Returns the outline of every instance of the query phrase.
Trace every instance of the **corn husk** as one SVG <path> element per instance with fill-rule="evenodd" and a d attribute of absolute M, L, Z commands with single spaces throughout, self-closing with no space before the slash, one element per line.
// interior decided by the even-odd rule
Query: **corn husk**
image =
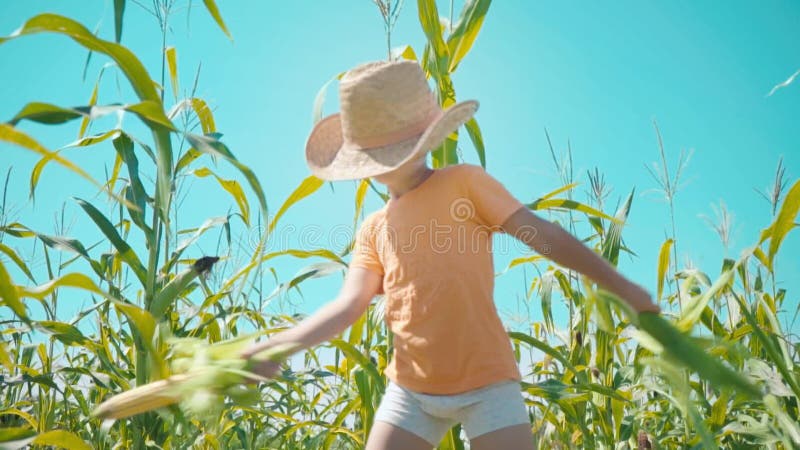
<path fill-rule="evenodd" d="M 167 378 L 142 385 L 107 399 L 94 410 L 93 416 L 103 419 L 119 419 L 178 404 L 188 416 L 203 418 L 212 417 L 223 404 L 226 396 L 239 405 L 253 404 L 261 397 L 256 387 L 243 385 L 248 381 L 265 379 L 251 372 L 253 365 L 266 360 L 281 362 L 300 348 L 295 344 L 282 344 L 266 350 L 246 360 L 238 356 L 242 350 L 253 342 L 252 337 L 234 339 L 210 345 L 202 339 L 190 338 L 173 339 L 169 342 L 170 350 L 168 357 L 172 374 Z"/>

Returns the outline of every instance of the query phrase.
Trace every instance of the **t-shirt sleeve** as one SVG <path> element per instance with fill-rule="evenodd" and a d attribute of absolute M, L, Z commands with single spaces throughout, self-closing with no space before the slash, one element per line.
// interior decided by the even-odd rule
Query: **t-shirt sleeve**
<path fill-rule="evenodd" d="M 483 225 L 490 227 L 500 227 L 511 215 L 524 206 L 521 202 L 517 199 L 497 180 L 486 172 L 482 167 L 474 165 L 465 165 L 467 173 L 466 180 L 469 198 L 475 210 L 475 218 Z"/>
<path fill-rule="evenodd" d="M 378 229 L 369 216 L 361 225 L 357 231 L 353 249 L 350 267 L 358 267 L 365 268 L 380 275 L 384 275 L 384 269 L 379 257 L 376 244 L 378 233 Z"/>

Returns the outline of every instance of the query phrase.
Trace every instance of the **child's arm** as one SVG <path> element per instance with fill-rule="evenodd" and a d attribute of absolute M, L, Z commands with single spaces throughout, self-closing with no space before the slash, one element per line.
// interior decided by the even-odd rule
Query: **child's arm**
<path fill-rule="evenodd" d="M 248 358 L 277 344 L 294 343 L 299 344 L 301 348 L 311 347 L 327 340 L 340 333 L 360 317 L 367 308 L 374 296 L 378 293 L 382 279 L 381 275 L 369 270 L 359 267 L 352 267 L 347 272 L 342 289 L 336 299 L 325 305 L 312 315 L 290 329 L 278 333 L 272 336 L 268 340 L 253 345 L 242 353 L 243 358 Z M 278 370 L 279 364 L 267 361 L 255 367 L 255 372 L 266 377 L 270 377 Z"/>
<path fill-rule="evenodd" d="M 507 219 L 502 226 L 505 232 L 517 238 L 539 253 L 549 258 L 560 265 L 579 272 L 589 277 L 601 287 L 613 293 L 623 299 L 637 312 L 651 311 L 656 312 L 660 311 L 659 305 L 654 304 L 649 294 L 641 287 L 633 283 L 624 277 L 611 265 L 559 226 L 536 216 L 526 208 L 520 208 Z"/>

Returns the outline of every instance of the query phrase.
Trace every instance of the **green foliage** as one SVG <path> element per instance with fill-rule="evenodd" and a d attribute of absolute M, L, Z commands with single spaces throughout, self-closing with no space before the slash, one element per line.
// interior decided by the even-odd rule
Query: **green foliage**
<path fill-rule="evenodd" d="M 117 99 L 98 107 L 99 76 L 86 107 L 67 107 L 32 101 L 0 128 L 0 139 L 41 157 L 29 176 L 32 196 L 45 166 L 53 161 L 106 195 L 74 203 L 98 241 L 84 242 L 66 235 L 48 235 L 11 220 L 0 207 L 0 308 L 4 313 L 0 335 L 0 448 L 20 448 L 26 445 L 72 448 L 301 448 L 346 449 L 363 447 L 386 385 L 384 371 L 392 354 L 392 338 L 383 321 L 383 300 L 379 298 L 343 335 L 289 360 L 278 377 L 254 389 L 215 391 L 193 404 L 201 420 L 174 407 L 106 423 L 90 414 L 100 403 L 115 395 L 186 370 L 176 365 L 205 367 L 211 357 L 227 362 L 234 350 L 219 343 L 257 330 L 267 335 L 293 325 L 299 317 L 265 314 L 263 303 L 311 278 L 341 272 L 349 247 L 332 249 L 290 249 L 266 253 L 263 244 L 285 213 L 323 186 L 314 176 L 301 181 L 269 222 L 266 196 L 257 175 L 220 140 L 211 107 L 193 92 L 181 99 L 177 49 L 163 44 L 162 80 L 155 82 L 137 56 L 121 43 L 126 1 L 114 0 L 114 42 L 103 40 L 72 19 L 52 14 L 37 15 L 0 43 L 38 33 L 56 33 L 116 62 L 114 68 L 133 86 L 136 99 Z M 541 448 L 761 448 L 800 449 L 800 344 L 778 321 L 787 292 L 775 288 L 777 252 L 796 224 L 800 201 L 800 180 L 780 202 L 783 175 L 770 196 L 774 215 L 752 248 L 737 261 L 725 260 L 716 279 L 694 268 L 678 269 L 675 223 L 655 262 L 657 299 L 667 312 L 664 317 L 632 315 L 620 301 L 538 254 L 516 257 L 505 270 L 536 269 L 527 294 L 539 293 L 545 323 L 530 322 L 508 334 L 524 375 L 523 389 L 537 446 Z M 420 59 L 444 108 L 457 102 L 451 76 L 464 61 L 488 15 L 490 0 L 467 0 L 454 24 L 441 18 L 434 0 L 418 0 L 419 21 L 427 42 L 421 54 L 408 45 L 390 51 L 390 58 Z M 572 198 L 577 183 L 556 160 L 564 181 L 527 207 L 552 214 L 578 236 L 578 226 L 586 225 L 585 242 L 614 266 L 623 253 L 634 254 L 623 242 L 625 222 L 632 213 L 633 191 L 611 215 L 603 206 L 604 188 L 597 172 L 589 175 L 596 196 L 582 203 Z M 183 229 L 176 194 L 188 177 L 215 178 L 214 186 L 230 197 L 233 211 Z M 27 121 L 62 127 L 79 118 L 78 140 L 55 152 L 48 149 L 17 127 Z M 198 255 L 193 244 L 210 235 L 229 245 L 241 228 L 264 224 L 264 232 L 253 249 L 218 255 Z M 91 121 L 109 112 L 137 115 L 152 135 L 145 142 L 118 128 L 85 136 Z M 64 156 L 71 148 L 103 145 L 114 167 L 103 182 Z M 262 287 L 274 258 L 310 259 L 312 263 L 289 280 L 274 280 L 274 286 Z M 663 167 L 652 172 L 672 206 L 683 162 L 671 178 L 658 134 Z M 436 168 L 459 162 L 456 132 L 432 156 Z M 477 120 L 464 125 L 484 166 L 487 155 Z M 388 37 L 402 2 L 379 1 Z M 354 200 L 354 228 L 360 218 L 371 182 L 359 182 Z M 59 316 L 59 303 L 78 299 L 84 306 L 71 321 Z M 461 427 L 453 427 L 438 448 L 462 449 Z M 554 303 L 561 299 L 571 311 L 566 329 L 553 318 Z M 203 0 L 207 10 L 223 33 L 231 37 L 215 1 Z M 320 118 L 326 90 L 340 74 L 324 85 L 311 108 L 315 122 Z M 13 246 L 21 242 L 31 243 L 41 255 L 29 262 Z M 158 0 L 162 33 L 174 1 Z M 217 162 L 236 168 L 238 178 L 222 178 Z M 163 101 L 167 73 L 173 94 L 171 109 Z"/>

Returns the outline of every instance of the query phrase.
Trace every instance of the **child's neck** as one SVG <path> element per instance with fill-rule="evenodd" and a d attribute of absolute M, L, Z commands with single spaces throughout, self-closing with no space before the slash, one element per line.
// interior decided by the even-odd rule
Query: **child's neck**
<path fill-rule="evenodd" d="M 397 199 L 406 193 L 414 189 L 425 181 L 435 172 L 425 164 L 410 167 L 408 173 L 404 173 L 395 180 L 387 185 L 390 195 L 392 199 Z"/>

